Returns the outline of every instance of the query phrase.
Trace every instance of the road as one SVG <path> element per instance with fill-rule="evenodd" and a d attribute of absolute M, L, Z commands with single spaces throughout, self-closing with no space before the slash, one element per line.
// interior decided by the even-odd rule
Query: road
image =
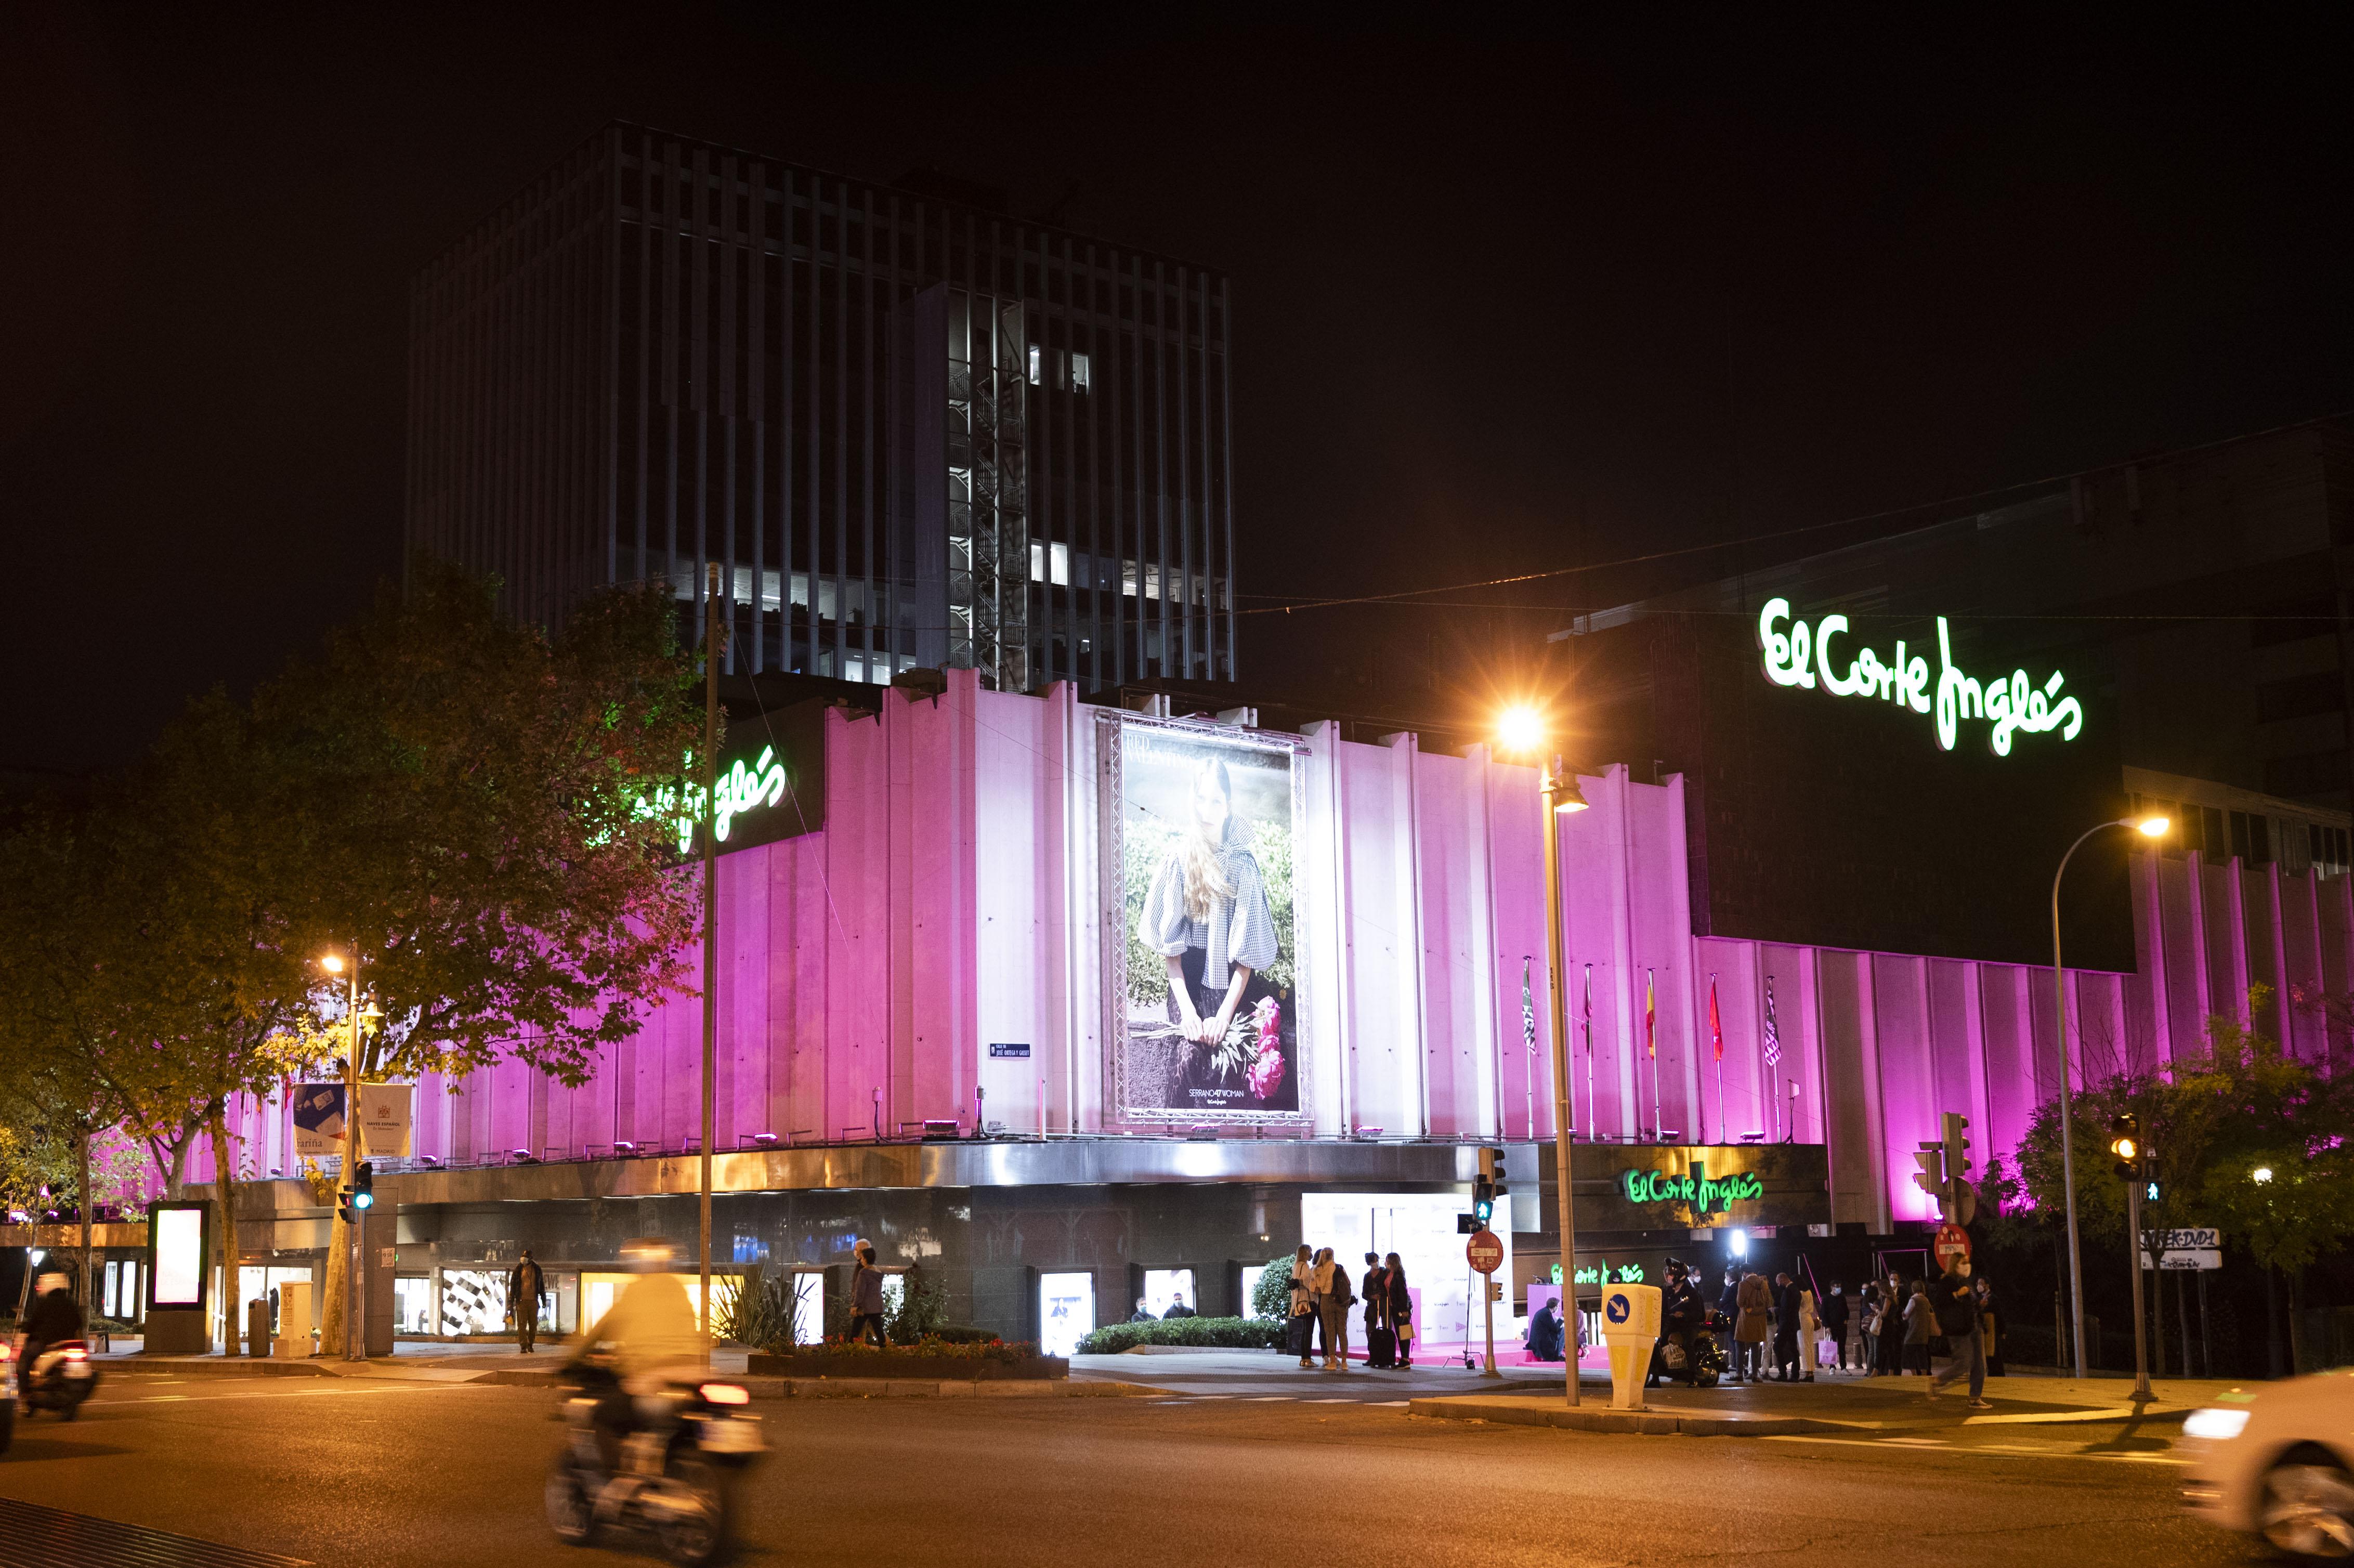
<path fill-rule="evenodd" d="M 746 1563 L 1186 1565 L 1316 1561 L 1376 1549 L 1393 1562 L 1487 1567 L 1735 1561 L 1790 1553 L 1811 1567 L 1912 1562 L 1933 1551 L 1982 1568 L 2007 1563 L 2127 1568 L 2260 1561 L 2257 1553 L 2183 1517 L 2161 1437 L 2101 1425 L 1972 1429 L 1888 1438 L 1706 1438 L 1611 1436 L 1409 1417 L 1403 1409 L 1305 1390 L 1296 1398 L 795 1401 L 763 1404 L 775 1452 L 741 1495 Z M 338 1568 L 642 1562 L 635 1552 L 573 1552 L 557 1545 L 538 1517 L 540 1478 L 557 1439 L 550 1393 L 528 1389 L 352 1380 L 170 1378 L 119 1372 L 75 1424 L 26 1423 L 0 1467 L 0 1496 Z M 154 1561 L 258 1565 L 266 1558 L 160 1552 Z M 68 1561 L 27 1554 L 0 1543 L 3 1563 Z M 120 1544 L 84 1561 L 122 1560 Z"/>

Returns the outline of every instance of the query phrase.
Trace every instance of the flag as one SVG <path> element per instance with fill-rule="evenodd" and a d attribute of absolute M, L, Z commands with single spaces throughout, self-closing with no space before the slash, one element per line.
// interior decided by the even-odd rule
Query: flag
<path fill-rule="evenodd" d="M 1781 1054 L 1776 1016 L 1772 976 L 1767 976 L 1765 984 L 1764 1055 L 1766 1064 L 1770 1069 L 1778 1065 Z"/>
<path fill-rule="evenodd" d="M 1524 957 L 1522 1000 L 1524 1047 L 1529 1054 L 1533 1054 L 1537 1045 L 1537 1027 L 1533 1006 L 1531 974 L 1531 960 Z"/>
<path fill-rule="evenodd" d="M 1712 1044 L 1714 1060 L 1721 1065 L 1723 1055 L 1723 1043 L 1716 985 L 1716 977 L 1712 973 L 1710 984 L 1709 1003 L 1709 1022 Z"/>
<path fill-rule="evenodd" d="M 1645 1024 L 1647 1049 L 1647 1055 L 1656 1060 L 1656 1003 L 1651 971 L 1647 969 Z"/>
<path fill-rule="evenodd" d="M 1585 979 L 1583 1013 L 1583 1027 L 1589 1057 L 1593 1051 L 1592 966 L 1589 962 L 1585 969 Z"/>

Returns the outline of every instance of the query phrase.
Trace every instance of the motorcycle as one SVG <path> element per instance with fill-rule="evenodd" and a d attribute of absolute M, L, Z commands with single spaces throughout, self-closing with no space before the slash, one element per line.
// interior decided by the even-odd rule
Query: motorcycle
<path fill-rule="evenodd" d="M 71 1340 L 49 1344 L 31 1366 L 20 1366 L 21 1340 L 8 1360 L 19 1372 L 24 1403 L 29 1414 L 43 1410 L 56 1411 L 66 1421 L 77 1420 L 81 1404 L 93 1393 L 101 1378 L 86 1340 Z"/>
<path fill-rule="evenodd" d="M 1702 1327 L 1681 1336 L 1661 1335 L 1656 1345 L 1647 1383 L 1662 1378 L 1697 1388 L 1716 1387 L 1728 1367 L 1723 1349 L 1723 1336 L 1730 1334 L 1731 1323 L 1723 1311 L 1712 1308 L 1704 1312 Z"/>
<path fill-rule="evenodd" d="M 569 1428 L 546 1480 L 546 1507 L 549 1523 L 561 1542 L 587 1546 L 605 1529 L 651 1531 L 664 1557 L 691 1568 L 722 1560 L 732 1544 L 731 1490 L 736 1475 L 766 1451 L 759 1418 L 745 1408 L 749 1397 L 742 1386 L 716 1381 L 673 1383 L 658 1393 L 631 1398 L 631 1426 L 622 1439 L 619 1469 L 607 1474 L 594 1420 L 599 1401 L 584 1382 L 570 1393 L 557 1415 Z"/>

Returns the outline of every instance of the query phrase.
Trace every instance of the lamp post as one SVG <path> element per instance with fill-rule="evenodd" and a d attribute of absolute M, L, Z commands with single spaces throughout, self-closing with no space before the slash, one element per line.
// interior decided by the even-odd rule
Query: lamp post
<path fill-rule="evenodd" d="M 2058 1042 L 2062 1146 L 2070 1300 L 2073 1320 L 2073 1363 L 2074 1378 L 2084 1379 L 2086 1368 L 2079 1232 L 2073 1160 L 2073 1105 L 2070 1075 L 2059 897 L 2063 874 L 2076 849 L 2096 833 L 2109 828 L 2131 828 L 2153 839 L 2162 837 L 2171 825 L 2168 817 L 2153 815 L 2137 819 L 2130 817 L 2099 823 L 2079 835 L 2062 857 L 2053 879 L 2051 897 L 2055 1005 L 2055 1032 Z"/>
<path fill-rule="evenodd" d="M 1573 1142 L 1566 1042 L 1565 957 L 1558 837 L 1560 815 L 1585 810 L 1587 803 L 1559 754 L 1554 754 L 1541 779 L 1543 848 L 1545 888 L 1552 1066 L 1556 1093 L 1555 1138 L 1557 1217 L 1561 1249 L 1565 1349 L 1565 1404 L 1573 1409 L 1580 1404 L 1580 1319 L 1575 1288 Z M 1516 708 L 1504 715 L 1500 735 L 1505 749 L 1522 752 L 1538 751 L 1545 736 L 1543 721 L 1532 708 Z"/>
<path fill-rule="evenodd" d="M 339 1186 L 355 1189 L 359 1159 L 364 1150 L 358 1115 L 357 1094 L 361 1074 L 361 1048 L 358 948 L 355 945 L 348 966 L 341 954 L 330 953 L 322 958 L 321 964 L 331 974 L 348 972 L 348 1013 L 351 1030 L 345 1078 L 344 1145 Z M 346 1288 L 344 1318 L 345 1360 L 365 1360 L 361 1342 L 358 1259 L 363 1224 L 359 1211 L 352 1209 L 348 1219 L 345 1255 Z M 232 1220 L 229 1253 L 234 1267 L 235 1242 Z M 339 1210 L 349 1207 L 339 1201 Z"/>

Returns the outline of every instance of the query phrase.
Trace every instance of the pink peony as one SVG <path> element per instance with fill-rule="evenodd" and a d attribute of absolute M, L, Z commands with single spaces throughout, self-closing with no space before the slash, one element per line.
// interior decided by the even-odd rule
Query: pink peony
<path fill-rule="evenodd" d="M 1279 1048 L 1280 1037 L 1279 1027 L 1280 1007 L 1273 997 L 1265 997 L 1256 1006 L 1252 1016 L 1261 1051 L 1274 1051 Z"/>
<path fill-rule="evenodd" d="M 1252 1063 L 1248 1075 L 1249 1085 L 1254 1097 L 1262 1101 L 1271 1099 L 1283 1081 L 1285 1067 L 1284 1058 L 1278 1050 L 1269 1046 L 1262 1051 Z"/>

